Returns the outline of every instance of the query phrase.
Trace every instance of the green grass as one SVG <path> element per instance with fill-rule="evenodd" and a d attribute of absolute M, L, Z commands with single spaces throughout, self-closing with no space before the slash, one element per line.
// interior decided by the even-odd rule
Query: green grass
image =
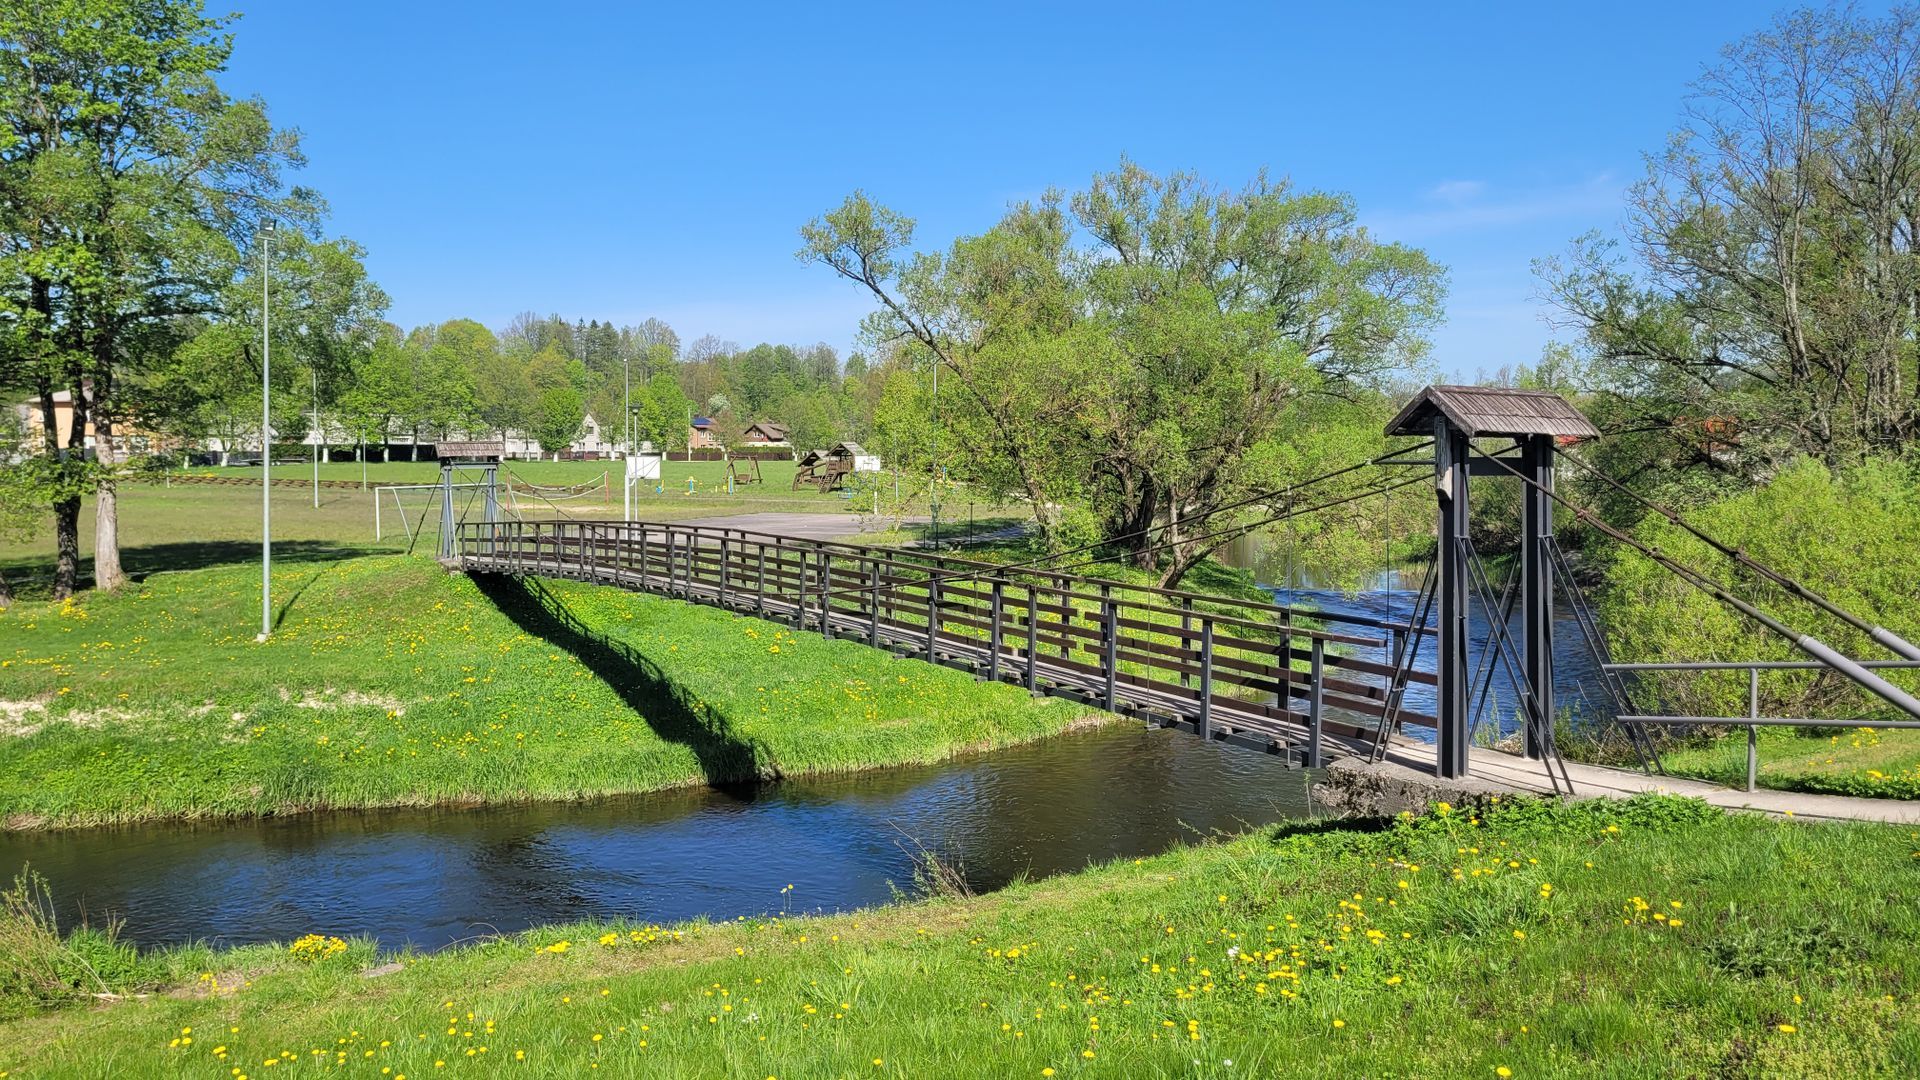
<path fill-rule="evenodd" d="M 516 461 L 503 462 L 502 471 L 528 483 L 547 485 L 582 484 L 599 479 L 605 473 L 617 499 L 623 466 L 622 461 Z M 371 484 L 437 483 L 441 469 L 435 461 L 410 462 L 405 460 L 389 462 L 369 461 L 365 470 Z M 662 480 L 671 489 L 676 486 L 684 491 L 686 478 L 693 476 L 699 488 L 724 487 L 727 462 L 717 461 L 675 461 L 665 462 Z M 753 486 L 817 500 L 821 494 L 810 488 L 798 493 L 788 490 L 798 467 L 792 461 L 763 461 L 759 464 L 766 483 Z M 321 479 L 359 481 L 363 474 L 361 464 L 353 462 L 324 462 L 320 467 Z M 175 472 L 195 475 L 257 477 L 260 469 L 256 466 L 182 468 Z M 310 480 L 313 471 L 310 463 L 276 464 L 272 471 L 275 479 Z M 742 461 L 737 465 L 743 472 L 751 467 Z"/>
<path fill-rule="evenodd" d="M 1764 788 L 1880 798 L 1920 799 L 1920 731 L 1858 728 L 1825 732 L 1791 728 L 1762 728 L 1759 734 L 1757 784 Z M 1736 730 L 1705 743 L 1663 752 L 1662 761 L 1669 772 L 1744 788 L 1746 781 L 1746 736 L 1744 730 Z"/>
<path fill-rule="evenodd" d="M 1810 825 L 1722 815 L 1697 803 L 1645 797 L 1631 802 L 1491 807 L 1485 821 L 1460 811 L 1404 821 L 1387 830 L 1284 828 L 1018 886 L 987 897 L 916 902 L 832 917 L 748 920 L 665 929 L 617 923 L 556 927 L 425 956 L 402 955 L 403 971 L 370 980 L 358 972 L 380 958 L 363 942 L 308 962 L 281 945 L 214 953 L 201 947 L 121 960 L 119 989 L 154 991 L 148 998 L 27 1017 L 0 1025 L 0 1068 L 24 1077 L 273 1076 L 341 1068 L 355 1075 L 432 1078 L 526 1075 L 1053 1077 L 1261 1076 L 1636 1077 L 1913 1076 L 1920 1063 L 1920 913 L 1910 903 L 1917 846 L 1909 829 L 1869 825 Z"/>
<path fill-rule="evenodd" d="M 276 631 L 258 645 L 258 570 L 245 564 L 158 575 L 119 595 L 88 594 L 72 604 L 23 603 L 0 615 L 0 820 L 16 826 L 255 814 L 322 808 L 582 798 L 684 785 L 924 762 L 1058 733 L 1090 711 L 956 672 L 713 609 L 595 586 L 455 576 L 424 557 L 366 556 L 275 565 Z"/>
<path fill-rule="evenodd" d="M 122 561 L 133 575 L 244 561 L 258 557 L 261 523 L 260 489 L 256 486 L 126 483 L 119 490 Z M 408 539 L 390 498 L 383 506 L 383 539 L 375 541 L 374 492 L 323 487 L 317 509 L 307 488 L 274 487 L 272 501 L 276 557 L 294 559 L 404 550 Z M 685 473 L 668 473 L 679 486 L 662 494 L 640 493 L 635 516 L 651 521 L 772 511 L 850 513 L 855 508 L 837 494 L 823 495 L 811 489 L 795 492 L 768 470 L 768 483 L 729 495 L 711 486 L 725 463 L 670 463 L 670 469 L 690 469 L 703 480 L 694 496 L 684 495 Z M 23 542 L 0 542 L 0 571 L 22 597 L 46 596 L 50 588 L 54 545 L 50 522 Z M 515 462 L 513 468 L 532 483 L 557 485 L 581 483 L 598 476 L 605 462 Z M 439 476 L 434 464 L 398 462 L 388 466 L 372 465 L 376 484 L 428 482 Z M 438 528 L 425 492 L 408 492 L 401 500 L 410 518 L 425 530 L 416 550 L 431 553 Z M 617 482 L 608 498 L 571 499 L 559 504 L 570 517 L 617 518 L 622 510 Z M 81 520 L 82 583 L 90 582 L 95 502 L 87 499 Z M 515 496 L 525 517 L 550 519 L 562 513 L 530 496 Z M 358 465 L 339 463 L 323 466 L 323 477 L 358 481 Z M 192 472 L 256 478 L 257 469 L 200 470 Z M 293 480 L 309 476 L 302 466 L 275 469 Z M 762 464 L 791 478 L 793 465 L 776 462 Z"/>

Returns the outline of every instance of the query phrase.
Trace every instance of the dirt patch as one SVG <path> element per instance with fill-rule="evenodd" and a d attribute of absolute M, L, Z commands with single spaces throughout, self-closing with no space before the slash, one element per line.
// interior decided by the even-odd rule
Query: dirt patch
<path fill-rule="evenodd" d="M 43 725 L 45 714 L 45 700 L 10 701 L 0 699 L 0 736 L 27 737 L 37 733 Z"/>
<path fill-rule="evenodd" d="M 339 692 L 331 688 L 319 691 L 305 691 L 295 705 L 301 708 L 321 710 L 362 707 L 377 707 L 390 713 L 404 715 L 404 704 L 398 699 L 389 695 L 371 694 L 358 691 Z M 283 700 L 290 696 L 283 690 Z"/>
<path fill-rule="evenodd" d="M 18 701 L 0 701 L 0 737 L 25 738 L 37 734 L 53 723 L 98 730 L 112 724 L 123 724 L 136 718 L 134 714 L 124 710 L 108 708 L 88 710 L 74 710 L 56 715 L 49 713 L 46 706 L 51 697 L 34 700 Z"/>

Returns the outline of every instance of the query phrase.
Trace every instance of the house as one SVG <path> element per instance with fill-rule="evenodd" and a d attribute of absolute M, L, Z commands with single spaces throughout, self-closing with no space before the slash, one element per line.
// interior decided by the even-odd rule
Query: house
<path fill-rule="evenodd" d="M 703 416 L 696 416 L 692 418 L 688 436 L 688 450 L 708 449 L 720 449 L 724 446 L 714 420 Z"/>
<path fill-rule="evenodd" d="M 788 446 L 790 431 L 786 426 L 769 421 L 757 421 L 747 426 L 742 435 L 741 442 L 747 446 Z"/>
<path fill-rule="evenodd" d="M 179 442 L 123 418 L 116 426 L 107 458 L 117 463 L 133 455 L 164 452 L 175 448 Z M 37 399 L 30 399 L 16 408 L 22 432 L 27 436 L 25 447 L 29 453 L 39 452 L 45 445 L 46 419 Z M 74 416 L 73 398 L 71 391 L 61 390 L 52 394 L 55 432 L 58 444 L 63 447 L 70 445 Z M 90 413 L 82 435 L 83 453 L 98 458 L 101 450 L 92 417 Z M 91 397 L 91 383 L 87 389 Z"/>
<path fill-rule="evenodd" d="M 614 456 L 615 444 L 603 436 L 601 425 L 595 417 L 589 414 L 583 418 L 580 434 L 570 444 L 566 452 L 567 458 L 577 460 L 597 460 Z"/>

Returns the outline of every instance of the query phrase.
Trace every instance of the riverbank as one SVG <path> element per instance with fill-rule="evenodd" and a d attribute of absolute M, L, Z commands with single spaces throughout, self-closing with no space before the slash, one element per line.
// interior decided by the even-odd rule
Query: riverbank
<path fill-rule="evenodd" d="M 1757 785 L 1767 789 L 1888 799 L 1920 800 L 1920 731 L 1899 729 L 1837 728 L 1827 731 L 1785 728 L 1761 728 L 1757 743 L 1758 756 Z M 1747 744 L 1745 731 L 1735 730 L 1711 741 L 1664 752 L 1661 763 L 1674 775 L 1694 777 L 1737 788 L 1746 786 Z"/>
<path fill-rule="evenodd" d="M 9 829 L 285 813 L 324 809 L 561 800 L 928 762 L 1053 735 L 1104 714 L 867 648 L 708 608 L 577 583 L 470 580 L 421 557 L 362 556 L 276 564 L 273 592 L 280 607 L 274 636 L 258 645 L 258 569 L 244 564 L 156 575 L 116 596 L 90 594 L 67 604 L 23 603 L 0 614 L 0 657 L 6 688 L 0 710 L 0 815 Z"/>
<path fill-rule="evenodd" d="M 1007 1076 L 1447 1075 L 1452 1076 L 1911 1075 L 1920 1060 L 1920 913 L 1895 899 L 1911 888 L 1911 831 L 1884 826 L 1810 825 L 1729 815 L 1677 799 L 1556 805 L 1507 801 L 1481 820 L 1464 811 L 1441 811 L 1385 828 L 1295 826 L 1121 862 L 973 898 L 936 899 L 835 916 L 660 927 L 611 923 L 557 927 L 422 956 L 380 956 L 366 943 L 311 942 L 214 952 L 199 947 L 134 958 L 94 945 L 87 955 L 120 992 L 150 995 L 0 1024 L 0 1068 L 21 1076 L 259 1075 L 273 1063 L 347 1064 L 392 1077 L 488 1076 L 512 1066 L 533 1075 L 958 1076 L 990 1071 Z"/>

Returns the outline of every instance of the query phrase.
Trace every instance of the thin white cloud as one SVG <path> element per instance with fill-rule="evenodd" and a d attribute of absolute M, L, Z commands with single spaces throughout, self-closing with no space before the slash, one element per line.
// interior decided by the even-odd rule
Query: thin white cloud
<path fill-rule="evenodd" d="M 1444 181 L 1429 189 L 1426 195 L 1428 199 L 1457 205 L 1477 199 L 1487 188 L 1487 182 L 1480 180 L 1459 179 Z"/>
<path fill-rule="evenodd" d="M 1362 216 L 1366 225 L 1383 239 L 1408 240 L 1467 230 L 1497 229 L 1549 220 L 1616 215 L 1623 204 L 1623 184 L 1609 171 L 1575 184 L 1509 193 L 1495 191 L 1480 181 L 1445 181 L 1426 192 L 1426 201 L 1446 204 L 1406 210 L 1390 210 Z"/>

